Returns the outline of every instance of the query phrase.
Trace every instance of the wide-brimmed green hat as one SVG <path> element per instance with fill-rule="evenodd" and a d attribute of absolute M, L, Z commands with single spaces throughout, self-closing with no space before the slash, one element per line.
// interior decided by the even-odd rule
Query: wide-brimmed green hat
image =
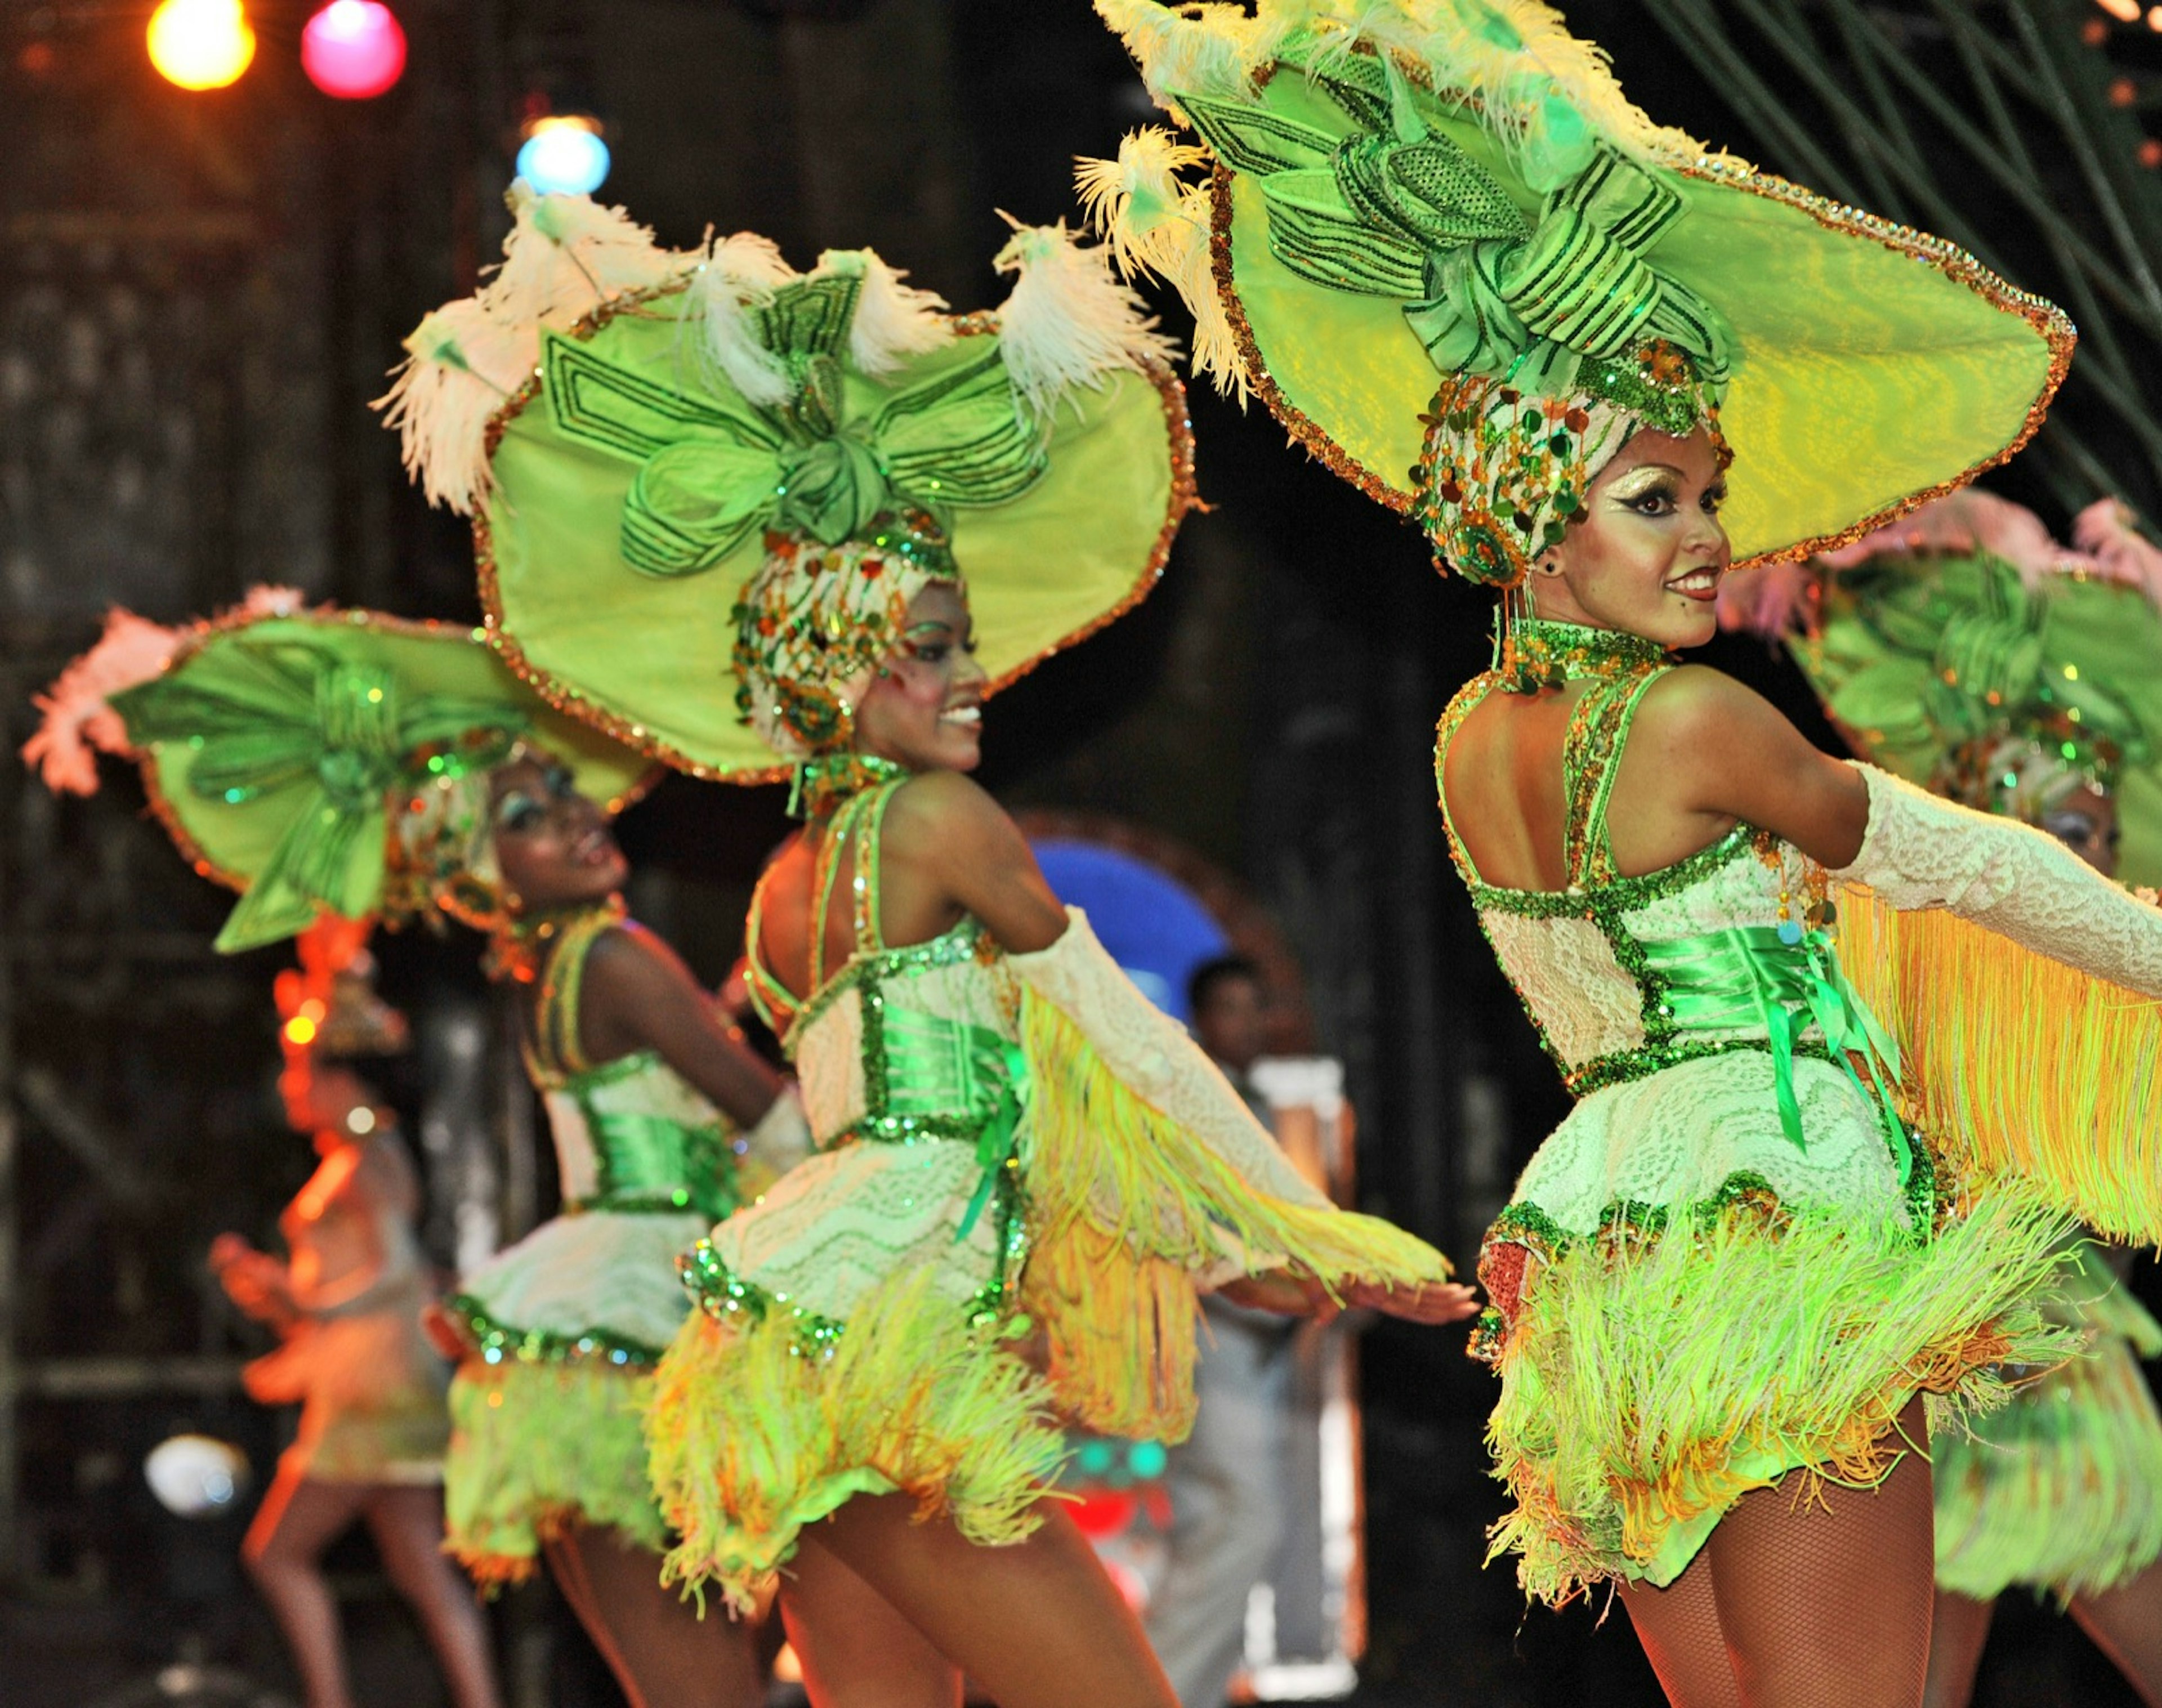
<path fill-rule="evenodd" d="M 446 824 L 442 802 L 526 742 L 568 765 L 579 790 L 613 812 L 638 797 L 654 767 L 642 755 L 546 706 L 487 646 L 483 632 L 467 626 L 403 621 L 369 611 L 327 609 L 280 614 L 249 611 L 185 630 L 159 675 L 110 695 L 160 819 L 196 870 L 243 892 L 217 945 L 232 952 L 304 931 L 325 910 L 347 918 L 406 914 L 446 898 L 440 889 L 456 872 L 415 873 L 417 822 L 447 857 L 457 838 L 485 837 L 486 799 L 478 800 L 478 823 Z"/>
<path fill-rule="evenodd" d="M 868 632 L 894 623 L 886 593 L 895 582 L 953 576 L 965 585 L 979 659 L 995 691 L 1133 605 L 1152 588 L 1194 494 L 1183 393 L 1139 303 L 1100 256 L 1056 228 L 1019 229 L 999 263 L 1020 278 L 1000 313 L 954 317 L 868 251 L 828 252 L 809 273 L 795 273 L 765 241 L 744 234 L 674 259 L 661 283 L 591 295 L 582 313 L 527 316 L 487 293 L 438 315 L 409 344 L 431 391 L 428 406 L 399 405 L 416 473 L 436 490 L 472 494 L 483 603 L 496 648 L 551 703 L 697 776 L 746 781 L 782 775 L 791 760 L 844 734 L 867 665 Z M 472 469 L 467 422 L 490 387 L 498 392 L 483 471 Z M 781 572 L 801 556 L 801 588 Z"/>
<path fill-rule="evenodd" d="M 2064 567 L 2029 574 L 1987 551 L 1888 551 L 1826 574 L 1811 634 L 1789 636 L 1790 650 L 1844 735 L 1862 756 L 1919 785 L 2001 812 L 2031 791 L 2034 760 L 2055 776 L 2090 780 L 2113 797 L 2121 838 L 2118 875 L 2128 885 L 2162 884 L 2162 615 L 2143 589 Z"/>
<path fill-rule="evenodd" d="M 1653 124 L 1626 101 L 1600 55 L 1533 0 L 1272 0 L 1256 18 L 1240 8 L 1098 0 L 1099 11 L 1126 39 L 1158 101 L 1196 133 L 1191 144 L 1157 130 L 1131 138 L 1120 159 L 1084 168 L 1083 182 L 1122 259 L 1176 282 L 1199 322 L 1195 361 L 1234 389 L 1256 393 L 1308 450 L 1377 500 L 1403 511 L 1433 507 L 1436 483 L 1457 484 L 1462 467 L 1436 467 L 1433 441 L 1465 427 L 1462 394 L 1435 400 L 1444 379 L 1480 381 L 1480 409 L 1535 416 L 1543 400 L 1602 398 L 1653 424 L 1713 420 L 1734 457 L 1725 517 L 1737 561 L 1799 554 L 1844 541 L 2006 458 L 2033 433 L 2070 359 L 2075 335 L 2065 316 L 1945 242 L 1836 203 Z M 1584 447 L 1573 436 L 1514 515 L 1516 572 L 1580 504 Z M 1554 411 L 1523 442 L 1605 431 Z"/>

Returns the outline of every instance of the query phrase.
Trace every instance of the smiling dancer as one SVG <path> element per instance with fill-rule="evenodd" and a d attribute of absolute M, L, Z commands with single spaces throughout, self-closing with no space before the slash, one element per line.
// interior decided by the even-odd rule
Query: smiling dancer
<path fill-rule="evenodd" d="M 629 872 L 606 820 L 640 788 L 647 761 L 543 706 L 464 628 L 413 624 L 260 596 L 235 617 L 176 633 L 117 616 L 108 641 L 64 678 L 41 748 L 51 781 L 96 781 L 69 729 L 141 758 L 153 798 L 185 854 L 244 891 L 219 947 L 242 949 L 306 927 L 319 916 L 452 917 L 491 934 L 490 974 L 513 981 L 533 1081 L 547 1103 L 566 1212 L 463 1278 L 446 1314 L 462 1361 L 449 1397 L 456 1426 L 445 1474 L 451 1550 L 484 1585 L 528 1575 L 540 1554 L 633 1702 L 737 1708 L 759 1697 L 748 1632 L 729 1620 L 700 1620 L 658 1580 L 667 1533 L 647 1482 L 637 1402 L 643 1379 L 686 1312 L 674 1258 L 747 1193 L 739 1158 L 754 1150 L 782 1167 L 801 1154 L 802 1116 L 772 1073 L 728 1032 L 680 960 L 626 918 L 618 893 Z"/>
<path fill-rule="evenodd" d="M 430 400 L 407 413 L 422 467 L 462 467 L 464 399 L 504 389 L 484 468 L 442 480 L 485 498 L 483 589 L 506 653 L 561 703 L 707 776 L 770 775 L 793 764 L 805 828 L 761 882 L 748 933 L 755 991 L 795 1058 L 821 1154 L 713 1232 L 687 1272 L 702 1308 L 664 1359 L 651 1426 L 655 1483 L 682 1536 L 671 1570 L 745 1601 L 786 1563 L 794 1603 L 852 1613 L 796 1634 L 816 1699 L 958 1702 L 963 1669 L 1007 1706 L 1172 1701 L 1134 1620 L 1069 1519 L 1042 1493 L 1061 1455 L 1054 1406 L 1099 1427 L 1177 1436 L 1190 1422 L 1196 1288 L 1212 1280 L 1292 1309 L 1361 1299 L 1436 1321 L 1469 1313 L 1438 1253 L 1384 1224 L 1337 1212 L 1292 1172 L 1218 1072 L 1115 969 L 1079 916 L 1058 906 L 1013 823 L 974 782 L 986 695 L 1144 595 L 1192 499 L 1183 398 L 1131 297 L 1060 230 L 1021 230 L 999 262 L 1019 279 L 999 316 L 951 318 L 868 252 L 831 253 L 800 276 L 760 240 L 737 237 L 569 328 L 513 329 L 539 368 L 471 374 L 477 337 L 446 363 L 419 339 Z M 732 653 L 736 694 L 716 680 Z"/>
<path fill-rule="evenodd" d="M 1768 555 L 1833 542 L 2007 454 L 2031 431 L 2071 349 L 2064 319 L 1942 243 L 1836 206 L 1653 126 L 1623 99 L 1598 55 L 1536 3 L 1277 4 L 1264 14 L 1099 0 L 1198 147 L 1149 132 L 1085 176 L 1125 254 L 1179 281 L 1204 330 L 1198 347 L 1348 478 L 1418 517 L 1447 567 L 1507 591 L 1495 668 L 1460 693 L 1441 724 L 1436 770 L 1452 849 L 1492 945 L 1580 1102 L 1528 1166 L 1481 1256 L 1492 1305 L 1475 1341 L 1501 1377 L 1488 1439 L 1516 1502 L 1494 1538 L 1542 1598 L 1616 1585 L 1671 1698 L 1686 1705 L 1915 1705 L 1922 1694 L 1932 1599 L 1925 1413 L 2001 1394 L 2000 1363 L 2053 1363 L 2070 1348 L 2025 1301 L 2050 1267 L 2058 1218 L 2029 1207 L 2031 1188 L 2133 1235 L 2162 1232 L 2151 1106 L 2162 995 L 2162 918 L 2044 837 L 1819 754 L 1761 698 L 1669 653 L 1707 640 L 1730 551 Z M 1893 909 L 1936 909 L 1883 955 L 1883 1026 L 1848 984 L 1829 935 L 1835 915 L 1867 912 L 1880 944 Z M 2032 1049 L 2119 1047 L 2116 1088 L 2037 1097 Z M 2024 1094 L 1994 1098 L 2007 1054 L 2031 1076 Z"/>
<path fill-rule="evenodd" d="M 2120 579 L 2124 558 L 2162 565 L 2112 500 L 2097 504 L 2077 520 L 2078 551 L 2060 546 L 2029 511 L 1971 488 L 1794 571 L 1745 572 L 1721 588 L 1721 621 L 1787 640 L 1855 752 L 1948 798 L 2044 828 L 2102 872 L 2149 886 L 2162 878 L 2162 624 L 2147 576 Z M 2074 1265 L 2044 1302 L 2049 1316 L 2081 1331 L 2089 1352 L 2024 1387 L 2006 1407 L 1934 1444 L 1937 1597 L 1931 1639 L 1927 1708 L 1966 1708 L 1998 1596 L 2016 1584 L 2053 1593 L 2148 1702 L 2162 1708 L 2162 1420 L 2138 1360 L 2162 1355 L 2162 1329 L 2128 1293 L 2109 1253 L 2084 1238 L 2073 1243 Z"/>

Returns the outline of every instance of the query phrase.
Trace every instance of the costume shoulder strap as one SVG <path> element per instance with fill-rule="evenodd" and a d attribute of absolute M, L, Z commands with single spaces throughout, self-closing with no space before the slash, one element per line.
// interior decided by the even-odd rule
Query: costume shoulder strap
<path fill-rule="evenodd" d="M 822 988 L 829 974 L 824 958 L 827 932 L 839 871 L 841 849 L 850 852 L 850 911 L 853 951 L 859 954 L 875 953 L 883 947 L 880 925 L 880 842 L 884 817 L 892 796 L 907 778 L 895 778 L 853 796 L 841 807 L 827 829 L 818 851 L 814 880 L 814 911 L 812 922 L 813 989 Z"/>
<path fill-rule="evenodd" d="M 1564 859 L 1569 883 L 1573 885 L 1605 885 L 1619 879 L 1606 823 L 1612 787 L 1630 728 L 1647 690 L 1672 666 L 1663 666 L 1637 675 L 1593 679 L 1572 713 L 1563 747 L 1563 779 L 1565 801 Z"/>
<path fill-rule="evenodd" d="M 1481 882 L 1458 833 L 1448 802 L 1444 774 L 1448 754 L 1464 722 L 1499 682 L 1496 673 L 1489 670 L 1465 684 L 1450 701 L 1437 725 L 1434 779 L 1452 861 L 1467 885 Z"/>
<path fill-rule="evenodd" d="M 755 886 L 745 925 L 744 943 L 745 985 L 749 999 L 762 1022 L 778 1037 L 785 1039 L 796 1009 L 797 999 L 773 972 L 765 958 L 763 945 L 762 922 L 766 886 L 772 875 L 770 867 Z"/>
<path fill-rule="evenodd" d="M 591 1065 L 582 1049 L 579 1032 L 583 974 L 591 948 L 610 929 L 619 924 L 628 925 L 614 909 L 595 909 L 567 920 L 556 932 L 540 964 L 530 1053 L 536 1078 L 547 1084 L 589 1071 Z"/>

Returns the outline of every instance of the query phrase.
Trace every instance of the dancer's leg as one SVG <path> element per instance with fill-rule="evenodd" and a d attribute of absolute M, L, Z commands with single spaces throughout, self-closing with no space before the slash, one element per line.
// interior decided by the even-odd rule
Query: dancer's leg
<path fill-rule="evenodd" d="M 1663 1589 L 1641 1585 L 1623 1587 L 1620 1596 L 1653 1667 L 1673 1708 L 1744 1708 L 1719 1615 L 1709 1559 L 1701 1551 L 1674 1582 Z"/>
<path fill-rule="evenodd" d="M 813 1708 L 961 1708 L 963 1687 L 962 1673 L 861 1578 L 829 1551 L 806 1537 L 790 1567 L 780 1603 L 790 1639 L 801 1665 Z"/>
<path fill-rule="evenodd" d="M 551 1574 L 614 1674 L 631 1708 L 749 1708 L 764 1697 L 749 1627 L 734 1621 L 711 1598 L 702 1620 L 696 1606 L 660 1583 L 661 1557 L 632 1543 L 613 1528 L 580 1526 L 546 1546 Z"/>
<path fill-rule="evenodd" d="M 321 1553 L 361 1512 L 366 1486 L 314 1481 L 282 1465 L 243 1543 L 242 1560 L 285 1636 L 301 1683 L 307 1708 L 352 1708 L 336 1604 L 317 1565 Z"/>
<path fill-rule="evenodd" d="M 388 1485 L 371 1486 L 366 1498 L 366 1514 L 386 1575 L 414 1610 L 441 1669 L 453 1708 L 496 1708 L 499 1699 L 488 1632 L 473 1590 L 442 1551 L 444 1523 L 440 1487 Z"/>
<path fill-rule="evenodd" d="M 1747 1708 L 1919 1708 L 1926 1672 L 1934 1590 L 1933 1495 L 1928 1460 L 1911 1450 L 1876 1489 L 1858 1491 L 1825 1483 L 1814 1495 L 1797 1489 L 1798 1476 L 1746 1495 L 1722 1517 L 1707 1545 L 1719 1614 Z M 1919 1398 L 1902 1413 L 1898 1427 L 1917 1449 L 1926 1447 L 1926 1425 Z"/>
<path fill-rule="evenodd" d="M 2156 1562 L 2127 1583 L 2105 1593 L 2074 1598 L 2070 1611 L 2093 1642 L 2107 1655 L 2149 1708 L 2162 1708 L 2162 1561 Z"/>
<path fill-rule="evenodd" d="M 1133 1614 L 1069 1517 L 1048 1507 L 1041 1528 L 1024 1543 L 994 1548 L 969 1543 L 947 1521 L 917 1522 L 911 1500 L 899 1495 L 857 1497 L 808 1535 L 838 1557 L 1005 1708 L 1178 1708 Z"/>
<path fill-rule="evenodd" d="M 1966 1708 L 1971 1699 L 1979 1662 L 1985 1646 L 1995 1606 L 1995 1599 L 1985 1601 L 1940 1590 L 1935 1596 L 1924 1708 Z"/>

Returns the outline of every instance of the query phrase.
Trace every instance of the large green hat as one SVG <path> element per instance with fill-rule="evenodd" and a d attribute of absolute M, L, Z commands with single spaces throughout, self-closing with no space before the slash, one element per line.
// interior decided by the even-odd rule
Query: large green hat
<path fill-rule="evenodd" d="M 641 755 L 546 706 L 491 652 L 482 632 L 466 626 L 401 621 L 371 611 L 326 609 L 285 613 L 251 609 L 185 631 L 160 674 L 109 695 L 161 821 L 198 870 L 243 892 L 217 942 L 222 951 L 252 948 L 306 929 L 326 910 L 347 918 L 411 913 L 436 903 L 472 917 L 484 906 L 467 889 L 487 835 L 485 773 L 525 740 L 569 765 L 580 790 L 613 812 L 636 797 L 652 767 Z"/>
<path fill-rule="evenodd" d="M 1234 390 L 1256 392 L 1308 449 L 1380 502 L 1419 514 L 1445 556 L 1477 578 L 1512 581 L 1577 510 L 1585 483 L 1624 439 L 1611 415 L 1676 431 L 1710 425 L 1735 458 L 1726 518 L 1738 561 L 1804 552 L 1851 537 L 2008 457 L 2034 431 L 2070 358 L 2075 335 L 2063 316 L 1944 242 L 1839 205 L 1653 124 L 1626 101 L 1600 55 L 1535 0 L 1274 0 L 1261 10 L 1098 0 L 1099 11 L 1127 39 L 1156 97 L 1197 134 L 1195 144 L 1146 131 L 1082 179 L 1123 260 L 1172 278 L 1197 316 L 1196 363 Z"/>
<path fill-rule="evenodd" d="M 2029 574 L 1987 550 L 1943 551 L 1912 555 L 1891 550 L 1826 575 L 1813 634 L 1789 637 L 1790 649 L 1843 734 L 1862 755 L 1912 781 L 1982 807 L 2040 822 L 2060 785 L 2086 780 L 2113 796 L 2121 836 L 2118 875 L 2127 884 L 2162 884 L 2162 614 L 2142 589 L 2066 567 Z"/>
<path fill-rule="evenodd" d="M 896 613 L 927 578 L 965 584 L 981 661 L 995 690 L 1139 601 L 1153 584 L 1193 493 L 1183 394 L 1140 306 L 1100 256 L 1052 229 L 1019 229 L 999 263 L 1020 278 L 1000 314 L 953 316 L 868 251 L 828 252 L 809 274 L 796 274 L 764 240 L 743 235 L 677 258 L 658 284 L 591 295 L 574 318 L 559 307 L 525 321 L 488 294 L 436 316 L 408 345 L 431 391 L 428 409 L 397 405 L 416 472 L 436 492 L 470 494 L 492 641 L 550 702 L 646 752 L 702 776 L 750 780 L 782 774 L 789 760 L 845 737 L 855 697 L 892 643 Z M 470 468 L 472 408 L 494 394 L 484 470 Z"/>

